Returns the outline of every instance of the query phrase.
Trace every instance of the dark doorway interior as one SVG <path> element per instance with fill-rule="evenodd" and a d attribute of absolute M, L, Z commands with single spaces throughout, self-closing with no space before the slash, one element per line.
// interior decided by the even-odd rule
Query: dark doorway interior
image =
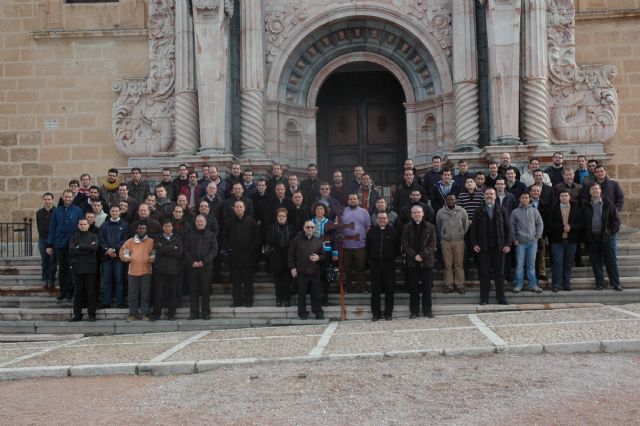
<path fill-rule="evenodd" d="M 322 87 L 318 96 L 317 139 L 319 169 L 322 177 L 330 180 L 332 170 L 338 169 L 342 171 L 346 183 L 352 179 L 352 170 L 355 165 L 362 165 L 371 176 L 376 185 L 391 185 L 396 183 L 407 151 L 406 142 L 406 121 L 403 103 L 405 99 L 402 87 L 393 75 L 386 71 L 376 70 L 358 71 L 346 70 L 331 75 Z"/>

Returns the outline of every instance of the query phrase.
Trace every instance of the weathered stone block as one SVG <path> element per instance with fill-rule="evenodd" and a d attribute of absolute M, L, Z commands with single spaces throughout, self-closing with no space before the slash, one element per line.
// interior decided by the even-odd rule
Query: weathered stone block
<path fill-rule="evenodd" d="M 44 192 L 49 191 L 49 179 L 47 178 L 30 178 L 29 181 L 29 191 L 36 192 Z"/>
<path fill-rule="evenodd" d="M 19 134 L 18 139 L 18 144 L 22 146 L 37 146 L 41 145 L 41 132 L 30 132 L 28 133 L 23 133 Z"/>
<path fill-rule="evenodd" d="M 10 156 L 11 162 L 38 161 L 38 148 L 12 148 L 10 151 Z"/>
<path fill-rule="evenodd" d="M 18 144 L 18 137 L 17 133 L 11 132 L 12 133 L 8 133 L 2 132 L 4 133 L 0 133 L 0 146 L 13 146 Z"/>
<path fill-rule="evenodd" d="M 24 163 L 21 165 L 22 171 L 22 176 L 49 176 L 53 174 L 53 168 L 51 165 L 42 163 Z M 51 159 L 47 157 L 47 161 L 50 161 Z"/>
<path fill-rule="evenodd" d="M 0 176 L 15 176 L 20 174 L 20 167 L 19 165 L 11 164 L 2 164 L 4 165 L 0 165 Z"/>
<path fill-rule="evenodd" d="M 5 148 L 0 148 L 0 162 L 7 162 L 9 157 L 8 152 L 9 151 Z"/>

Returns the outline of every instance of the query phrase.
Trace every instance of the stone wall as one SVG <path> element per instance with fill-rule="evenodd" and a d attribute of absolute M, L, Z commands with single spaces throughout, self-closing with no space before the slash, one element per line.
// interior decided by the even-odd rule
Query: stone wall
<path fill-rule="evenodd" d="M 118 3 L 67 5 L 60 1 L 1 0 L 0 5 L 0 136 L 0 221 L 21 218 L 41 205 L 41 194 L 49 189 L 58 195 L 69 180 L 83 172 L 89 172 L 97 183 L 96 175 L 104 176 L 109 166 L 126 166 L 128 160 L 116 152 L 111 131 L 111 112 L 115 95 L 111 88 L 112 80 L 126 76 L 137 77 L 148 73 L 148 36 L 144 24 L 144 0 L 122 0 Z"/>
<path fill-rule="evenodd" d="M 616 87 L 618 91 L 620 108 L 618 130 L 614 138 L 604 150 L 614 155 L 608 163 L 608 173 L 622 184 L 626 197 L 625 207 L 623 213 L 623 222 L 629 226 L 640 227 L 640 48 L 640 1 L 636 0 L 596 0 L 584 1 L 578 3 L 576 22 L 576 51 L 578 64 L 591 63 L 611 64 L 617 67 Z"/>

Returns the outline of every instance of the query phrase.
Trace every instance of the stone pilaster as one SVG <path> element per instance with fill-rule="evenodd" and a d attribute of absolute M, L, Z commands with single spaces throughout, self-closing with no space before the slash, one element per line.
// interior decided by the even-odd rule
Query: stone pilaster
<path fill-rule="evenodd" d="M 241 95 L 241 138 L 242 157 L 247 158 L 265 158 L 265 111 L 264 88 L 265 84 L 264 65 L 265 60 L 263 42 L 263 21 L 261 0 L 240 0 L 241 61 L 241 75 L 240 79 Z"/>
<path fill-rule="evenodd" d="M 525 143 L 532 145 L 547 146 L 550 138 L 549 127 L 549 114 L 547 81 L 548 77 L 546 16 L 546 0 L 524 0 L 523 21 L 523 82 L 523 134 Z"/>
<path fill-rule="evenodd" d="M 200 121 L 200 153 L 213 155 L 228 154 L 230 150 L 229 133 L 226 127 L 227 103 L 229 40 L 229 20 L 233 13 L 233 2 L 225 0 L 192 0 L 193 6 L 196 53 L 196 69 L 198 96 L 199 112 L 204 119 Z"/>
<path fill-rule="evenodd" d="M 520 144 L 519 135 L 519 119 L 520 23 L 521 0 L 487 0 L 486 4 L 489 68 L 490 116 L 491 130 L 490 134 L 491 144 L 500 145 L 513 145 Z"/>
<path fill-rule="evenodd" d="M 476 46 L 475 11 L 474 0 L 458 0 L 453 2 L 452 30 L 453 34 L 453 63 L 455 142 L 455 150 L 459 151 L 472 150 L 478 147 L 479 133 L 479 103 L 478 80 L 478 70 Z"/>
<path fill-rule="evenodd" d="M 193 20 L 189 0 L 176 0 L 175 6 L 176 26 L 176 66 L 175 99 L 176 103 L 175 110 L 175 150 L 177 155 L 192 155 L 200 148 L 199 131 L 198 100 L 195 84 L 195 62 Z"/>

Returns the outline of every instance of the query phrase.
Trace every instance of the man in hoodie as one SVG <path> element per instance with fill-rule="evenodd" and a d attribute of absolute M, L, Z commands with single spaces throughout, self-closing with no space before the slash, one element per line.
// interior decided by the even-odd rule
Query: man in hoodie
<path fill-rule="evenodd" d="M 199 214 L 195 220 L 195 230 L 189 233 L 184 240 L 184 251 L 185 263 L 187 267 L 187 275 L 189 280 L 190 320 L 202 318 L 204 320 L 210 320 L 210 296 L 213 261 L 218 252 L 218 248 L 216 235 L 212 232 L 206 229 L 207 223 L 205 216 Z"/>
<path fill-rule="evenodd" d="M 112 206 L 110 209 L 110 218 L 100 227 L 99 236 L 99 244 L 102 255 L 103 283 L 103 302 L 100 309 L 106 309 L 111 307 L 112 291 L 112 285 L 115 281 L 115 295 L 116 305 L 119 309 L 124 307 L 123 292 L 124 287 L 123 282 L 123 266 L 118 256 L 120 249 L 128 238 L 129 234 L 129 229 L 127 224 L 120 217 L 120 210 L 118 206 Z"/>
<path fill-rule="evenodd" d="M 456 204 L 456 196 L 450 192 L 446 198 L 446 205 L 440 209 L 436 215 L 436 223 L 437 231 L 440 237 L 444 267 L 445 293 L 450 293 L 456 291 L 461 294 L 465 293 L 464 285 L 465 279 L 464 269 L 465 243 L 465 235 L 469 227 L 469 222 L 466 210 Z M 451 267 L 455 267 L 455 281 L 453 272 Z"/>
<path fill-rule="evenodd" d="M 77 227 L 78 229 L 69 241 L 69 251 L 71 259 L 71 263 L 74 274 L 74 287 L 73 316 L 70 320 L 70 322 L 82 321 L 82 309 L 86 305 L 90 322 L 96 321 L 96 275 L 97 263 L 96 252 L 98 248 L 98 240 L 97 236 L 89 231 L 89 223 L 87 219 L 79 219 Z"/>
<path fill-rule="evenodd" d="M 542 235 L 544 228 L 542 218 L 539 211 L 531 206 L 530 194 L 526 192 L 520 195 L 520 205 L 511 213 L 511 221 L 514 239 L 513 242 L 516 249 L 516 268 L 513 293 L 517 293 L 522 291 L 525 263 L 529 282 L 529 287 L 532 292 L 541 293 L 542 289 L 538 286 L 537 281 L 535 264 L 538 242 Z"/>

